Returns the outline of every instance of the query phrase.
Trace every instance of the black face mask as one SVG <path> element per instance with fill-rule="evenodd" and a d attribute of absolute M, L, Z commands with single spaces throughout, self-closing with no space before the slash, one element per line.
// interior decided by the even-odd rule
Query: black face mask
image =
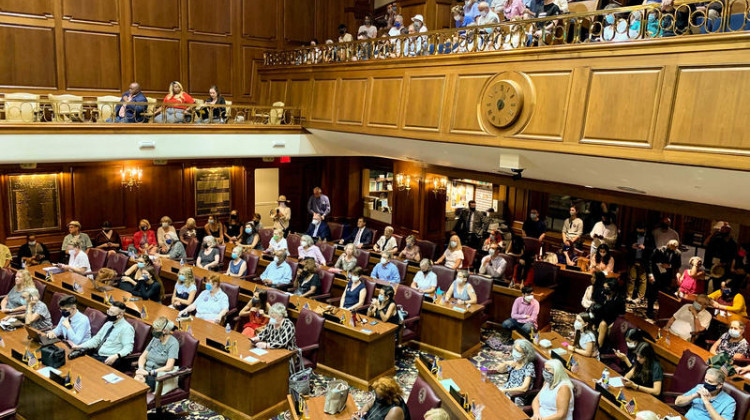
<path fill-rule="evenodd" d="M 346 33 L 346 29 L 340 29 L 339 31 L 341 35 L 342 35 Z"/>
<path fill-rule="evenodd" d="M 67 318 L 71 315 L 71 312 L 68 310 L 62 309 L 61 312 L 62 317 Z"/>
<path fill-rule="evenodd" d="M 230 219 L 235 220 L 239 217 L 236 215 L 230 215 Z"/>
<path fill-rule="evenodd" d="M 203 246 L 204 249 L 207 249 L 209 247 L 208 243 L 204 243 Z"/>
<path fill-rule="evenodd" d="M 117 315 L 113 315 L 107 314 L 107 318 L 106 320 L 113 323 L 117 321 L 118 320 L 118 316 Z"/>
<path fill-rule="evenodd" d="M 710 384 L 706 382 L 705 382 L 701 385 L 703 385 L 704 389 L 708 390 L 707 391 L 712 393 L 713 392 L 718 388 L 718 385 L 712 384 Z"/>
<path fill-rule="evenodd" d="M 139 228 L 143 231 L 146 231 L 147 230 L 147 226 L 142 226 Z"/>

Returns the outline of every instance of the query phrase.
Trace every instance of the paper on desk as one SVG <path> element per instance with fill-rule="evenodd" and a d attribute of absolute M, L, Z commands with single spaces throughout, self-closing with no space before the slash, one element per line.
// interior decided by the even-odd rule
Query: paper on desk
<path fill-rule="evenodd" d="M 44 377 L 49 378 L 50 376 L 50 372 L 54 372 L 55 374 L 60 375 L 61 371 L 51 367 L 46 367 L 39 369 L 37 372 L 44 376 Z"/>
<path fill-rule="evenodd" d="M 254 348 L 249 351 L 257 355 L 262 356 L 268 353 L 267 351 L 259 348 Z"/>
<path fill-rule="evenodd" d="M 117 383 L 123 380 L 123 378 L 113 373 L 112 373 L 105 375 L 101 378 L 103 379 L 108 383 L 113 383 L 111 384 Z"/>
<path fill-rule="evenodd" d="M 366 334 L 371 334 L 374 332 L 371 330 L 367 329 L 363 329 L 360 331 Z"/>
<path fill-rule="evenodd" d="M 242 359 L 252 364 L 258 362 L 259 360 L 250 356 L 248 356 Z"/>
<path fill-rule="evenodd" d="M 440 381 L 441 385 L 448 391 L 450 392 L 451 387 L 457 390 L 458 391 L 460 391 L 460 389 L 457 385 L 453 380 L 449 378 L 450 379 L 445 379 Z"/>
<path fill-rule="evenodd" d="M 609 386 L 613 387 L 617 387 L 619 388 L 624 386 L 624 384 L 622 380 L 622 377 L 610 377 L 608 382 Z"/>
<path fill-rule="evenodd" d="M 459 306 L 455 306 L 454 305 L 453 310 L 455 310 L 459 312 L 465 312 L 466 310 L 465 308 L 457 307 Z"/>
<path fill-rule="evenodd" d="M 665 415 L 664 420 L 679 420 L 682 418 L 679 416 L 666 416 Z"/>
<path fill-rule="evenodd" d="M 562 348 L 557 348 L 550 350 L 556 353 L 561 356 L 567 354 L 567 350 L 566 350 Z"/>

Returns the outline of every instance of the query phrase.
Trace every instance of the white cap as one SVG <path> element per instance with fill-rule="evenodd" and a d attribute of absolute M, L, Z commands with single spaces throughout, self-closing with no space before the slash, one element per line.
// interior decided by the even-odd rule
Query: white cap
<path fill-rule="evenodd" d="M 422 15 L 420 14 L 418 14 L 411 18 L 412 21 L 416 21 L 417 20 L 421 22 L 424 22 L 424 19 Z"/>

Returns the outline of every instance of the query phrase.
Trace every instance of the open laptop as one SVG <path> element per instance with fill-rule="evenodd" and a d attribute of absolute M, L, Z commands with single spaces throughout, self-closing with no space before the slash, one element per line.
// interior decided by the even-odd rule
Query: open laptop
<path fill-rule="evenodd" d="M 50 345 L 61 341 L 57 338 L 49 339 L 46 334 L 42 332 L 27 325 L 23 326 L 27 332 L 30 339 L 35 342 L 39 343 L 43 346 Z"/>

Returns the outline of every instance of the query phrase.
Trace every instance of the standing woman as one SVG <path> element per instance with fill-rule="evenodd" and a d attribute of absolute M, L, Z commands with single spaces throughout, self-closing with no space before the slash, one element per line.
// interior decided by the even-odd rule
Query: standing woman
<path fill-rule="evenodd" d="M 239 313 L 239 317 L 249 317 L 248 322 L 243 325 L 242 334 L 250 338 L 255 337 L 258 332 L 268 324 L 269 320 L 268 314 L 270 307 L 267 302 L 267 290 L 258 290 L 252 298 Z"/>
<path fill-rule="evenodd" d="M 161 123 L 165 122 L 170 123 L 182 123 L 185 119 L 185 111 L 188 106 L 172 105 L 166 105 L 169 104 L 193 104 L 195 101 L 188 93 L 184 92 L 183 86 L 177 81 L 173 81 L 169 87 L 169 94 L 166 95 L 163 101 L 165 105 L 160 107 L 155 111 L 156 118 L 153 120 L 157 123 Z"/>
<path fill-rule="evenodd" d="M 560 361 L 555 359 L 546 360 L 542 373 L 544 380 L 544 384 L 542 389 L 537 395 L 532 403 L 533 414 L 531 418 L 533 420 L 551 419 L 564 420 L 572 420 L 574 407 L 574 392 L 573 385 L 565 369 Z"/>
<path fill-rule="evenodd" d="M 225 228 L 222 222 L 218 220 L 218 215 L 214 214 L 209 216 L 208 220 L 204 227 L 205 235 L 214 237 L 217 244 L 223 244 Z"/>
<path fill-rule="evenodd" d="M 226 224 L 226 228 L 224 233 L 224 237 L 226 242 L 237 243 L 241 240 L 243 231 L 242 230 L 243 226 L 239 218 L 237 210 L 231 210 L 228 223 Z"/>
<path fill-rule="evenodd" d="M 682 275 L 678 274 L 677 276 L 679 285 L 679 292 L 686 295 L 689 294 L 701 294 L 705 293 L 706 284 L 705 279 L 705 271 L 701 257 L 695 256 L 689 259 L 689 268 L 685 270 Z"/>
<path fill-rule="evenodd" d="M 222 106 L 209 107 L 203 106 L 197 112 L 197 121 L 203 123 L 222 123 L 226 121 L 226 108 Z M 212 85 L 209 90 L 209 99 L 205 101 L 205 105 L 224 105 L 227 103 L 216 85 Z"/>
<path fill-rule="evenodd" d="M 462 267 L 463 259 L 463 254 L 462 247 L 460 239 L 457 235 L 450 236 L 449 244 L 444 253 L 434 264 L 440 264 L 444 263 L 446 267 L 457 270 Z"/>

